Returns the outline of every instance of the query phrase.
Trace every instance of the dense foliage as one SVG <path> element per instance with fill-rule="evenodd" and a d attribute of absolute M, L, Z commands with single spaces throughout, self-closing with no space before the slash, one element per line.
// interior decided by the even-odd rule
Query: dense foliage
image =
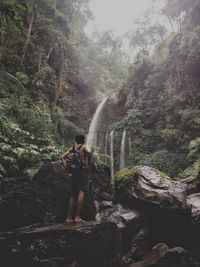
<path fill-rule="evenodd" d="M 122 122 L 124 127 L 127 127 L 132 141 L 132 154 L 129 159 L 129 163 L 150 165 L 166 172 L 170 175 L 184 177 L 193 173 L 192 165 L 199 157 L 198 153 L 191 153 L 190 150 L 193 146 L 198 148 L 198 141 L 200 129 L 200 80 L 199 76 L 200 64 L 200 52 L 199 48 L 200 40 L 200 21 L 197 16 L 200 10 L 200 4 L 196 1 L 173 1 L 175 6 L 171 7 L 172 1 L 167 1 L 164 11 L 172 21 L 176 21 L 182 17 L 182 27 L 176 32 L 170 34 L 157 45 L 153 54 L 149 55 L 143 52 L 143 47 L 130 68 L 129 78 L 119 94 L 119 101 L 123 101 L 123 105 L 126 106 L 126 115 Z M 172 12 L 176 10 L 177 13 Z"/>
<path fill-rule="evenodd" d="M 185 177 L 199 171 L 199 167 L 200 93 L 200 81 L 199 77 L 200 65 L 200 5 L 198 0 L 165 0 L 165 5 L 161 11 L 162 15 L 167 18 L 173 31 L 167 34 L 166 28 L 162 25 L 151 23 L 151 12 L 149 11 L 137 21 L 138 28 L 129 34 L 131 46 L 139 51 L 128 70 L 127 56 L 123 52 L 121 39 L 114 36 L 112 32 L 94 33 L 93 40 L 85 34 L 84 27 L 92 17 L 88 4 L 89 0 L 64 0 L 60 1 L 52 0 L 3 0 L 0 4 L 0 123 L 1 150 L 4 157 L 9 156 L 11 161 L 16 160 L 16 153 L 12 155 L 12 150 L 24 149 L 30 152 L 30 144 L 39 154 L 43 153 L 43 160 L 49 160 L 58 156 L 60 146 L 67 146 L 78 132 L 86 133 L 93 114 L 101 96 L 106 95 L 110 96 L 105 109 L 105 115 L 99 134 L 100 153 L 105 153 L 105 135 L 114 129 L 115 169 L 118 169 L 121 137 L 125 126 L 127 130 L 129 142 L 129 151 L 127 150 L 128 165 L 145 164 L 159 169 L 174 177 Z M 5 170 L 6 163 L 0 167 L 0 176 Z"/>

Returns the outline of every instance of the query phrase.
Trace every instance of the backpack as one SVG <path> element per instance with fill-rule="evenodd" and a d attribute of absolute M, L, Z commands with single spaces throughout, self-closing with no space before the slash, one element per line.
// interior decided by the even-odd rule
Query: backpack
<path fill-rule="evenodd" d="M 66 167 L 67 165 L 66 169 L 70 171 L 70 170 L 79 169 L 82 167 L 82 160 L 80 154 L 80 150 L 82 146 L 82 145 L 79 147 L 78 148 L 74 145 L 71 149 L 68 154 L 65 158 L 66 162 Z"/>

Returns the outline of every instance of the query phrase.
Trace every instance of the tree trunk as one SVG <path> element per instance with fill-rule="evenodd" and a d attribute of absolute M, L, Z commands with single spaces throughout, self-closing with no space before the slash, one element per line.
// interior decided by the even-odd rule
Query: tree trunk
<path fill-rule="evenodd" d="M 57 80 L 56 86 L 55 97 L 55 106 L 57 103 L 57 101 L 62 91 L 62 83 L 64 71 L 64 36 L 61 41 L 61 49 L 60 53 L 61 59 L 60 67 L 59 76 Z"/>
<path fill-rule="evenodd" d="M 167 18 L 171 26 L 172 31 L 174 32 L 174 26 L 170 17 L 168 15 Z"/>
<path fill-rule="evenodd" d="M 30 20 L 29 26 L 28 33 L 26 40 L 25 47 L 24 45 L 24 50 L 21 60 L 21 67 L 24 61 L 24 57 L 25 58 L 28 46 L 29 41 L 31 34 L 33 24 L 35 16 L 35 12 L 33 12 L 31 17 Z"/>

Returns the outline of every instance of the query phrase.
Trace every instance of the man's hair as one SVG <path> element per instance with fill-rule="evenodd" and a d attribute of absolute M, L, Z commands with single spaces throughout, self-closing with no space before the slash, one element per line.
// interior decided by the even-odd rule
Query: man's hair
<path fill-rule="evenodd" d="M 77 144 L 84 144 L 85 142 L 85 136 L 81 134 L 78 134 L 75 136 L 75 140 Z"/>

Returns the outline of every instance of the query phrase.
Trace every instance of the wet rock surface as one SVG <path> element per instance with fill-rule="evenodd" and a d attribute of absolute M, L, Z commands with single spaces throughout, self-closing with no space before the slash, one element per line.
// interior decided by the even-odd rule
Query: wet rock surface
<path fill-rule="evenodd" d="M 186 197 L 186 191 L 188 186 L 184 183 L 173 181 L 162 173 L 157 170 L 150 167 L 144 166 L 138 166 L 134 168 L 128 168 L 121 171 L 116 174 L 115 179 L 115 200 L 122 202 L 127 202 L 135 204 L 135 200 L 137 200 L 153 204 L 158 206 L 163 209 L 170 210 L 181 210 L 184 201 Z"/>

